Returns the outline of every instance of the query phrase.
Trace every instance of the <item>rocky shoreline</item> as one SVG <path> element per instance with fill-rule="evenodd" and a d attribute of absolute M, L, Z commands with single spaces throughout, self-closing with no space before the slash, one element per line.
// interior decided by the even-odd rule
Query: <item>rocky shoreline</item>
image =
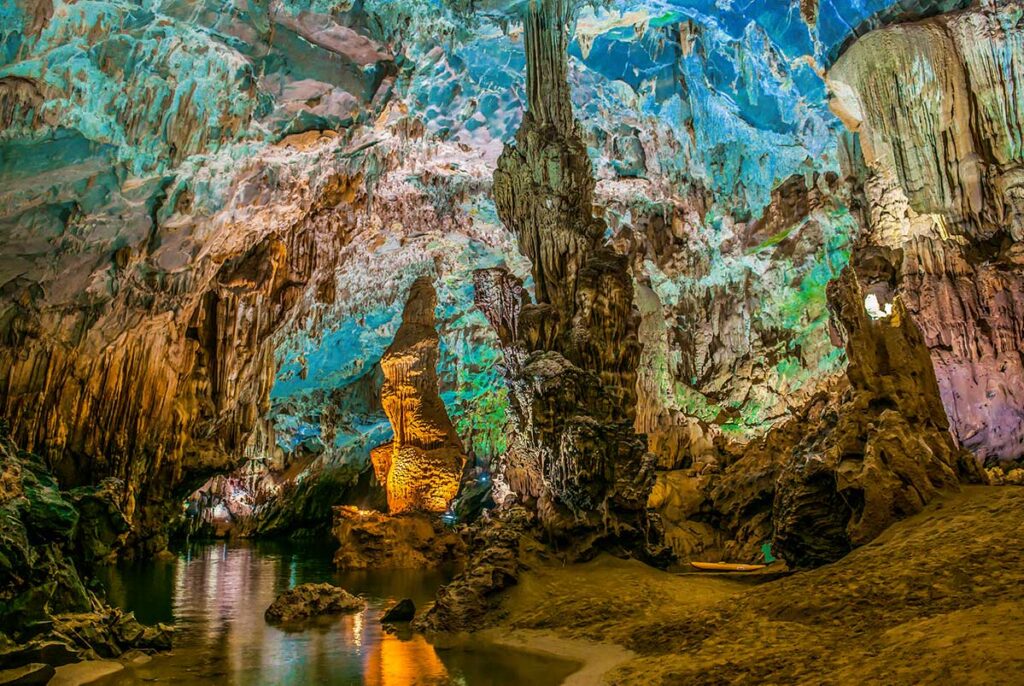
<path fill-rule="evenodd" d="M 0 684 L 15 671 L 32 664 L 55 668 L 81 661 L 121 657 L 130 651 L 152 652 L 170 649 L 174 629 L 168 625 L 144 626 L 131 614 L 109 606 L 91 576 L 97 565 L 110 563 L 130 526 L 113 498 L 117 484 L 105 483 L 98 487 L 63 491 L 40 457 L 17 449 L 4 430 L 0 430 Z"/>
<path fill-rule="evenodd" d="M 752 682 L 823 684 L 887 683 L 897 686 L 926 683 L 1008 684 L 1007 675 L 1024 673 L 1024 655 L 1013 649 L 1015 632 L 1024 616 L 1024 604 L 1018 591 L 1024 582 L 1024 557 L 1016 533 L 1024 523 L 1024 488 L 967 486 L 930 504 L 921 513 L 896 524 L 874 541 L 831 565 L 769 581 L 751 582 L 719 575 L 666 573 L 639 563 L 604 556 L 587 563 L 562 567 L 535 561 L 503 599 L 491 628 L 469 635 L 470 640 L 493 640 L 582 662 L 584 666 L 568 683 L 661 684 L 712 684 Z"/>

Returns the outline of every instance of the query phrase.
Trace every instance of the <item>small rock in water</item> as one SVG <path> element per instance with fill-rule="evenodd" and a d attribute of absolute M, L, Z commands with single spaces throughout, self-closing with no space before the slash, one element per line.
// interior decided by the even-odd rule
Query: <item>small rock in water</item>
<path fill-rule="evenodd" d="M 267 622 L 287 622 L 320 615 L 359 611 L 364 608 L 366 602 L 340 588 L 327 583 L 315 584 L 311 583 L 298 586 L 281 594 L 266 611 L 265 618 Z"/>
<path fill-rule="evenodd" d="M 407 622 L 412 621 L 415 615 L 415 606 L 412 599 L 406 598 L 401 600 L 391 607 L 381 616 L 381 623 L 394 622 Z"/>

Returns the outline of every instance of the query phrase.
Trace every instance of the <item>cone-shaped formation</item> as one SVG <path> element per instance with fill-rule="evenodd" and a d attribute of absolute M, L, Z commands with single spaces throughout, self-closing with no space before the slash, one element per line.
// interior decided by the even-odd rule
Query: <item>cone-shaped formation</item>
<path fill-rule="evenodd" d="M 413 284 L 404 312 L 402 324 L 380 363 L 386 380 L 381 391 L 381 402 L 394 431 L 394 440 L 373 450 L 371 457 L 378 480 L 386 489 L 389 509 L 393 514 L 412 511 L 443 512 L 457 493 L 465 458 L 462 448 L 439 394 L 437 372 L 439 344 L 435 318 L 436 294 L 429 277 L 422 277 Z"/>
<path fill-rule="evenodd" d="M 855 262 L 829 288 L 830 305 L 846 336 L 846 348 L 850 362 L 847 375 L 851 386 L 838 407 L 795 448 L 793 459 L 784 466 L 777 485 L 774 507 L 775 549 L 792 563 L 803 566 L 835 561 L 853 547 L 869 542 L 895 521 L 920 511 L 942 489 L 956 489 L 961 481 L 984 481 L 984 476 L 971 454 L 958 446 L 952 438 L 929 353 L 919 328 L 909 317 L 900 296 L 876 306 L 890 288 L 898 271 L 899 254 L 886 250 L 868 249 L 860 250 Z"/>

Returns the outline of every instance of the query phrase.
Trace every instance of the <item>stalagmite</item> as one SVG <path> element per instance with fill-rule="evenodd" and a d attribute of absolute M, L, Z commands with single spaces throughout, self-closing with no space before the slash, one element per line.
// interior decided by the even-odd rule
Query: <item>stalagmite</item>
<path fill-rule="evenodd" d="M 507 382 L 512 393 L 513 434 L 509 449 L 494 471 L 500 492 L 536 511 L 548 533 L 587 550 L 586 537 L 607 535 L 644 555 L 649 530 L 645 506 L 653 476 L 645 437 L 634 433 L 639 314 L 633 303 L 633 286 L 627 259 L 605 241 L 605 223 L 592 214 L 594 182 L 589 158 L 572 111 L 567 79 L 567 40 L 573 17 L 572 3 L 561 0 L 531 3 L 526 19 L 528 108 L 514 144 L 506 147 L 494 176 L 494 192 L 498 213 L 532 263 L 535 303 L 530 303 L 521 286 L 501 270 L 477 273 L 477 302 L 500 337 L 506 356 Z"/>
<path fill-rule="evenodd" d="M 412 286 L 403 315 L 402 324 L 381 360 L 385 381 L 381 394 L 382 404 L 394 431 L 393 440 L 373 450 L 371 457 L 378 481 L 386 488 L 389 510 L 393 514 L 407 512 L 444 512 L 458 492 L 465 458 L 461 445 L 438 393 L 437 367 L 438 355 L 438 338 L 435 319 L 436 293 L 429 277 L 421 277 Z"/>

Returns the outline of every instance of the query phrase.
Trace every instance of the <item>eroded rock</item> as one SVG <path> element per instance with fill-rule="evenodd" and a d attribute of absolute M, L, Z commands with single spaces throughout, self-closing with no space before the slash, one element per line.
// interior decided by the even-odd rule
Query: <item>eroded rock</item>
<path fill-rule="evenodd" d="M 0 590 L 0 668 L 16 667 L 31 663 L 43 663 L 56 666 L 80 660 L 89 655 L 116 657 L 129 649 L 169 650 L 173 629 L 162 624 L 152 627 L 141 625 L 132 614 L 108 606 L 87 590 L 79 570 L 88 571 L 108 557 L 112 546 L 127 528 L 123 516 L 101 489 L 86 489 L 64 494 L 40 457 L 17 450 L 0 426 Z"/>
<path fill-rule="evenodd" d="M 1019 143 L 1024 126 L 1019 95 L 1024 75 L 1020 61 L 1007 58 L 1021 49 L 1020 2 L 1004 2 L 937 16 L 926 20 L 883 28 L 859 38 L 827 73 L 834 109 L 860 141 L 848 163 L 851 175 L 866 177 L 864 192 L 866 240 L 873 245 L 903 250 L 899 279 L 906 308 L 921 329 L 931 353 L 943 401 L 958 440 L 985 461 L 1010 461 L 1024 456 L 1024 397 L 1008 380 L 1024 377 L 1021 322 L 1024 299 L 1024 268 L 1018 256 L 1024 235 L 1024 154 Z"/>
<path fill-rule="evenodd" d="M 773 551 L 792 565 L 803 567 L 830 563 L 874 538 L 894 522 L 916 513 L 943 490 L 956 490 L 962 482 L 982 483 L 988 481 L 972 454 L 958 446 L 951 435 L 926 344 L 897 293 L 890 302 L 889 316 L 874 317 L 865 305 L 865 296 L 876 284 L 895 278 L 899 270 L 898 256 L 890 251 L 861 248 L 852 265 L 829 287 L 830 305 L 849 358 L 847 382 L 807 407 L 804 419 L 792 420 L 756 443 L 719 478 L 712 481 L 712 500 L 735 538 L 733 550 L 747 560 L 769 539 Z"/>
<path fill-rule="evenodd" d="M 459 559 L 465 546 L 458 534 L 446 528 L 436 516 L 418 514 L 390 515 L 374 511 L 363 510 L 350 506 L 336 507 L 333 533 L 339 542 L 339 548 L 333 560 L 339 569 L 415 569 L 434 568 Z"/>
<path fill-rule="evenodd" d="M 507 507 L 516 501 L 534 510 L 547 535 L 582 554 L 602 538 L 647 556 L 648 537 L 658 539 L 646 517 L 646 502 L 653 480 L 653 461 L 647 452 L 646 437 L 634 433 L 637 367 L 641 350 L 637 338 L 640 316 L 633 303 L 633 287 L 626 257 L 605 242 L 605 223 L 592 214 L 594 183 L 589 157 L 572 110 L 567 81 L 567 33 L 572 11 L 563 3 L 547 1 L 530 6 L 526 19 L 528 109 L 514 143 L 505 148 L 494 175 L 494 193 L 498 214 L 532 264 L 536 303 L 531 303 L 517 280 L 501 268 L 476 273 L 477 302 L 501 340 L 505 356 L 505 373 L 514 417 L 508 449 L 493 469 L 497 504 Z"/>
<path fill-rule="evenodd" d="M 517 583 L 522 568 L 521 557 L 522 547 L 526 544 L 524 533 L 532 523 L 532 515 L 521 507 L 513 507 L 492 520 L 483 522 L 470 530 L 469 553 L 464 570 L 450 583 L 439 589 L 434 603 L 413 622 L 413 628 L 420 632 L 449 633 L 481 629 L 489 621 L 488 616 L 498 605 L 501 592 Z"/>
<path fill-rule="evenodd" d="M 436 293 L 429 277 L 422 277 L 413 284 L 403 313 L 402 324 L 381 360 L 385 381 L 381 394 L 381 402 L 394 430 L 394 440 L 375 449 L 370 455 L 379 482 L 386 487 L 389 511 L 394 514 L 406 512 L 444 512 L 458 493 L 465 459 L 461 444 L 439 395 L 437 373 L 439 340 L 434 313 L 437 302 Z"/>
<path fill-rule="evenodd" d="M 272 623 L 286 623 L 318 616 L 361 611 L 365 606 L 365 600 L 352 595 L 343 589 L 328 583 L 307 583 L 288 590 L 278 596 L 265 612 L 266 621 Z"/>

